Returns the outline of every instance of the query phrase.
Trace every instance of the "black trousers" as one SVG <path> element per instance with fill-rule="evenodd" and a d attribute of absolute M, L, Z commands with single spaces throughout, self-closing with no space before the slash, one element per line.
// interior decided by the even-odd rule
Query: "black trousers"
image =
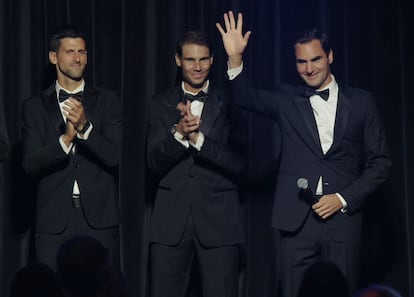
<path fill-rule="evenodd" d="M 70 219 L 65 229 L 60 233 L 55 234 L 51 233 L 35 233 L 35 260 L 49 265 L 52 269 L 56 270 L 56 256 L 59 246 L 67 240 L 76 235 L 84 235 L 91 236 L 98 240 L 109 250 L 112 263 L 115 267 L 120 268 L 120 249 L 119 228 L 118 226 L 104 229 L 96 229 L 90 226 L 83 213 L 82 207 L 74 207 L 70 209 Z"/>
<path fill-rule="evenodd" d="M 280 276 L 282 293 L 283 297 L 296 297 L 300 287 L 306 270 L 314 263 L 320 261 L 330 262 L 336 265 L 347 279 L 351 292 L 356 289 L 358 280 L 358 266 L 359 260 L 360 244 L 353 242 L 339 242 L 333 239 L 328 229 L 327 223 L 311 211 L 310 211 L 302 227 L 296 232 L 290 232 L 278 231 L 280 235 L 278 253 L 280 268 Z M 335 215 L 346 215 L 339 213 Z"/>
<path fill-rule="evenodd" d="M 156 243 L 151 243 L 151 297 L 182 297 L 187 296 L 190 285 L 193 262 L 197 261 L 199 269 L 203 297 L 238 297 L 239 261 L 239 245 L 234 245 L 208 248 L 203 246 L 199 240 L 193 222 L 191 214 L 189 214 L 186 228 L 182 240 L 176 245 L 172 246 Z"/>

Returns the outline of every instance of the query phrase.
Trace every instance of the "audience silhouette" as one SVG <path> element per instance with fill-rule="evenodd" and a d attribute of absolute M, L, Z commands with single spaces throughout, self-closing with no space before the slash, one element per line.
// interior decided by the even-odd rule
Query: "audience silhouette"
<path fill-rule="evenodd" d="M 353 295 L 353 297 L 402 297 L 402 295 L 394 289 L 388 286 L 384 285 L 376 284 L 372 284 L 360 290 Z"/>
<path fill-rule="evenodd" d="M 57 255 L 57 273 L 61 280 L 66 293 L 71 297 L 125 297 L 129 296 L 125 279 L 121 271 L 111 265 L 109 250 L 93 237 L 80 235 L 72 238 L 65 242 L 59 247 Z"/>
<path fill-rule="evenodd" d="M 11 282 L 10 291 L 10 297 L 64 297 L 62 285 L 54 271 L 48 265 L 38 262 L 34 262 L 28 264 L 17 271 Z"/>
<path fill-rule="evenodd" d="M 334 263 L 323 261 L 312 264 L 306 271 L 299 290 L 298 297 L 350 297 L 350 294 L 348 284 L 343 274 L 340 270 Z"/>

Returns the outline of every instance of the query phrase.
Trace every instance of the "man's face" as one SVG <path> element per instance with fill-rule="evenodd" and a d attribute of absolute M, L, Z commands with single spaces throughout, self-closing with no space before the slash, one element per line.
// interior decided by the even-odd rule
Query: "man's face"
<path fill-rule="evenodd" d="M 82 79 L 83 75 L 87 62 L 87 56 L 86 45 L 84 39 L 80 38 L 64 38 L 60 40 L 60 46 L 57 52 L 49 51 L 49 58 L 51 63 L 56 65 L 56 68 L 59 81 L 71 80 L 78 81 Z"/>
<path fill-rule="evenodd" d="M 196 92 L 202 89 L 208 77 L 213 60 L 210 54 L 208 47 L 195 44 L 184 44 L 182 50 L 182 56 L 175 56 L 177 66 L 181 67 L 182 73 L 183 78 L 186 90 Z"/>
<path fill-rule="evenodd" d="M 330 83 L 331 79 L 330 65 L 333 61 L 333 54 L 331 50 L 328 56 L 324 51 L 319 40 L 312 40 L 311 42 L 304 44 L 295 44 L 296 65 L 297 71 L 299 75 L 305 82 L 309 86 L 313 88 L 318 89 L 322 88 L 326 86 Z"/>

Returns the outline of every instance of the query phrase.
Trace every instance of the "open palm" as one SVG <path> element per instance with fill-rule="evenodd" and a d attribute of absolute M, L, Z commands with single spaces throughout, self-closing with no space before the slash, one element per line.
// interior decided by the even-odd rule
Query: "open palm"
<path fill-rule="evenodd" d="M 224 20 L 225 30 L 220 23 L 216 23 L 216 26 L 222 37 L 224 47 L 228 56 L 242 55 L 248 43 L 249 38 L 251 34 L 251 31 L 246 32 L 243 36 L 242 28 L 243 26 L 243 18 L 242 13 L 238 14 L 237 24 L 233 12 L 229 11 L 228 13 L 225 13 L 223 17 Z"/>

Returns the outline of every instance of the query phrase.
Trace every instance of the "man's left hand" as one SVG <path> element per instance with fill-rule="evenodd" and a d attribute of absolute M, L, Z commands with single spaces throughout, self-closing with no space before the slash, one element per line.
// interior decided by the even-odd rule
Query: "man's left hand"
<path fill-rule="evenodd" d="M 63 110 L 66 112 L 67 121 L 68 120 L 73 123 L 74 126 L 77 131 L 81 131 L 82 130 L 84 125 L 87 121 L 85 113 L 84 108 L 81 102 L 73 98 L 70 98 L 64 102 Z"/>
<path fill-rule="evenodd" d="M 323 219 L 326 219 L 334 214 L 340 210 L 343 206 L 340 200 L 336 194 L 327 194 L 329 195 L 324 195 L 320 198 L 318 202 L 312 205 L 312 208 L 317 215 Z"/>

